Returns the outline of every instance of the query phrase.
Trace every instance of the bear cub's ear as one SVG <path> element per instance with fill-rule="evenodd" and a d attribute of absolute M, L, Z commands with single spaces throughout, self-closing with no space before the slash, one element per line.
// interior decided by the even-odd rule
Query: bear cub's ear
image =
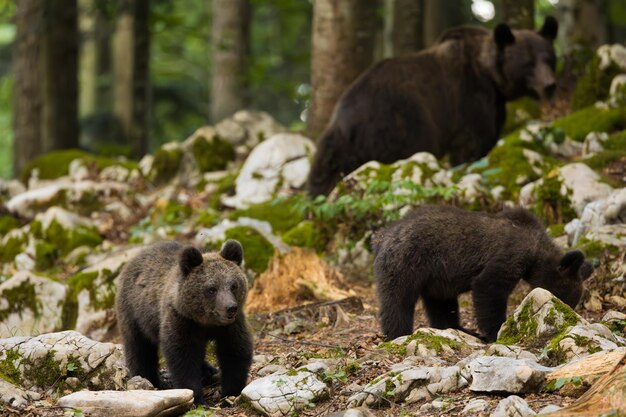
<path fill-rule="evenodd" d="M 240 266 L 243 260 L 243 249 L 240 243 L 236 240 L 229 239 L 225 242 L 222 247 L 220 254 L 224 259 L 231 261 Z"/>
<path fill-rule="evenodd" d="M 201 252 L 197 248 L 189 246 L 185 248 L 182 252 L 180 258 L 180 267 L 182 272 L 185 276 L 189 274 L 192 270 L 194 268 L 202 264 L 203 258 Z"/>
<path fill-rule="evenodd" d="M 558 272 L 562 275 L 566 275 L 571 277 L 576 276 L 579 269 L 584 263 L 584 256 L 582 252 L 578 250 L 574 250 L 572 251 L 568 251 L 562 258 L 557 268 Z"/>
<path fill-rule="evenodd" d="M 539 34 L 547 40 L 554 41 L 557 35 L 558 31 L 558 23 L 555 18 L 551 16 L 547 16 L 545 20 L 543 25 L 539 31 Z"/>
<path fill-rule="evenodd" d="M 503 48 L 507 46 L 515 43 L 515 38 L 510 28 L 507 24 L 501 23 L 495 27 L 494 32 L 494 39 L 496 44 L 499 48 Z"/>

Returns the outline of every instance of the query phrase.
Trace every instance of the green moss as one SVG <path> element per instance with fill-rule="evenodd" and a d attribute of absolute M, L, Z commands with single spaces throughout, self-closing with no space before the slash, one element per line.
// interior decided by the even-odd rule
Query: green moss
<path fill-rule="evenodd" d="M 514 101 L 506 103 L 506 119 L 505 124 L 502 130 L 502 134 L 505 135 L 523 127 L 527 123 L 532 120 L 540 118 L 541 113 L 538 101 L 528 97 L 525 97 Z"/>
<path fill-rule="evenodd" d="M 183 151 L 177 147 L 176 148 L 167 150 L 162 147 L 155 152 L 153 163 L 147 178 L 157 184 L 161 184 L 166 182 L 173 178 L 178 172 L 183 155 Z"/>
<path fill-rule="evenodd" d="M 253 205 L 245 209 L 239 209 L 232 212 L 228 218 L 235 220 L 241 217 L 247 217 L 265 221 L 270 223 L 275 234 L 280 234 L 285 232 L 296 226 L 305 217 L 299 211 L 296 206 L 299 201 L 299 196 L 284 198 L 278 198 L 272 201 L 259 204 Z"/>
<path fill-rule="evenodd" d="M 539 143 L 521 141 L 519 132 L 515 132 L 504 139 L 503 144 L 495 147 L 489 154 L 487 158 L 488 163 L 485 166 L 475 169 L 475 172 L 481 173 L 487 183 L 492 187 L 500 185 L 505 188 L 503 198 L 511 199 L 516 199 L 521 188 L 525 184 L 539 179 L 540 175 L 536 171 L 537 168 L 544 172 L 556 164 L 554 159 L 548 156 L 543 155 L 543 164 L 540 166 L 533 165 L 524 154 L 525 149 L 541 153 L 544 151 Z"/>
<path fill-rule="evenodd" d="M 532 308 L 530 303 L 526 303 L 517 316 L 514 315 L 509 317 L 501 328 L 499 336 L 496 343 L 504 345 L 515 345 L 522 341 L 528 343 L 536 338 L 538 325 L 536 320 L 533 316 Z"/>
<path fill-rule="evenodd" d="M 49 389 L 59 382 L 64 375 L 59 363 L 54 357 L 55 351 L 50 349 L 44 356 L 34 360 L 30 359 L 24 359 L 25 366 L 23 375 L 26 380 L 31 381 L 34 385 L 45 389 Z"/>
<path fill-rule="evenodd" d="M 217 187 L 215 191 L 210 196 L 207 203 L 209 208 L 217 209 L 221 207 L 220 196 L 225 194 L 230 196 L 234 191 L 237 174 L 233 173 L 225 176 L 216 182 L 215 183 Z"/>
<path fill-rule="evenodd" d="M 20 222 L 14 217 L 10 215 L 0 215 L 0 236 L 2 236 L 6 235 L 9 231 L 14 229 L 20 227 Z"/>
<path fill-rule="evenodd" d="M 419 345 L 423 345 L 428 349 L 440 353 L 444 350 L 444 344 L 455 350 L 461 348 L 462 344 L 452 339 L 422 331 L 416 331 L 416 332 L 408 336 L 405 341 L 400 344 L 389 342 L 383 342 L 378 345 L 378 348 L 386 350 L 393 354 L 405 356 L 407 347 L 410 342 L 415 341 Z"/>
<path fill-rule="evenodd" d="M 74 249 L 80 246 L 84 246 L 95 247 L 101 243 L 102 239 L 94 227 L 79 226 L 72 229 L 66 229 L 55 219 L 50 222 L 48 229 L 44 229 L 40 221 L 33 221 L 31 224 L 31 234 L 42 241 L 36 245 L 37 255 L 37 262 L 41 262 L 42 267 L 46 265 L 57 256 L 65 256 Z M 39 253 L 43 257 L 40 261 L 39 257 Z"/>
<path fill-rule="evenodd" d="M 308 220 L 304 220 L 288 231 L 282 236 L 283 241 L 289 245 L 294 246 L 310 248 L 320 252 L 324 251 L 329 241 L 329 239 L 322 230 L 316 227 L 315 222 Z"/>
<path fill-rule="evenodd" d="M 42 306 L 40 301 L 37 297 L 34 285 L 28 280 L 24 280 L 17 286 L 10 288 L 4 289 L 0 295 L 8 302 L 6 308 L 0 310 L 0 322 L 4 321 L 12 314 L 20 314 L 26 310 L 30 310 L 35 318 L 41 316 Z"/>
<path fill-rule="evenodd" d="M 229 161 L 232 161 L 235 157 L 235 152 L 234 148 L 230 143 L 219 138 L 215 137 L 209 140 L 201 136 L 195 139 L 192 146 L 192 151 L 198 167 L 201 172 L 208 172 L 222 170 L 226 168 Z"/>
<path fill-rule="evenodd" d="M 626 130 L 612 134 L 603 144 L 604 150 L 596 153 L 589 157 L 581 161 L 583 162 L 596 171 L 600 171 L 606 168 L 611 164 L 617 161 L 624 160 L 626 159 Z M 619 184 L 615 184 L 615 186 L 622 187 L 621 181 Z"/>
<path fill-rule="evenodd" d="M 244 256 L 246 267 L 259 274 L 263 272 L 267 269 L 269 261 L 274 253 L 274 248 L 272 244 L 256 230 L 252 228 L 243 226 L 239 226 L 226 230 L 225 235 L 226 239 L 234 239 L 239 241 L 242 245 L 244 249 Z"/>
<path fill-rule="evenodd" d="M 137 168 L 137 163 L 128 161 L 120 161 L 115 159 L 97 156 L 81 150 L 72 149 L 67 150 L 53 151 L 42 155 L 29 162 L 20 174 L 20 179 L 24 184 L 29 179 L 33 170 L 38 168 L 39 174 L 39 179 L 54 179 L 68 174 L 70 162 L 76 159 L 81 159 L 86 166 L 95 166 L 99 171 L 109 166 L 118 165 L 122 166 L 130 170 Z"/>
<path fill-rule="evenodd" d="M 4 352 L 4 357 L 0 361 L 0 375 L 2 375 L 2 379 L 4 379 L 16 385 L 20 386 L 23 380 L 19 367 L 22 359 L 20 354 L 18 350 L 13 349 L 9 349 Z"/>
<path fill-rule="evenodd" d="M 579 323 L 580 319 L 572 309 L 559 299 L 553 296 L 552 301 L 554 308 L 562 317 L 563 321 L 562 329 L 564 330 L 569 327 L 577 325 Z"/>
<path fill-rule="evenodd" d="M 572 139 L 576 141 L 583 141 L 589 132 L 607 132 L 609 133 L 622 130 L 626 127 L 626 107 L 618 108 L 604 109 L 591 106 L 554 121 L 553 125 L 562 129 Z"/>
<path fill-rule="evenodd" d="M 602 322 L 601 323 L 608 327 L 611 331 L 611 332 L 616 334 L 619 336 L 623 337 L 626 333 L 626 320 L 621 320 L 613 319 L 613 320 Z"/>
<path fill-rule="evenodd" d="M 11 236 L 4 244 L 0 244 L 0 261 L 4 263 L 12 262 L 16 256 L 24 250 L 27 239 L 26 235 L 22 234 L 20 235 Z"/>
<path fill-rule="evenodd" d="M 592 105 L 596 102 L 607 99 L 609 93 L 611 82 L 614 77 L 622 72 L 618 66 L 613 63 L 607 68 L 603 70 L 599 68 L 600 58 L 594 54 L 585 71 L 581 77 L 577 80 L 576 87 L 572 99 L 572 109 L 577 110 Z"/>
<path fill-rule="evenodd" d="M 71 289 L 71 296 L 72 300 L 76 300 L 79 293 L 83 290 L 88 290 L 90 298 L 90 305 L 97 310 L 103 310 L 113 308 L 115 301 L 115 288 L 114 279 L 117 274 L 113 271 L 104 269 L 99 272 L 95 271 L 89 272 L 80 272 L 69 279 L 68 284 Z M 97 281 L 98 285 L 95 285 Z"/>
<path fill-rule="evenodd" d="M 556 224 L 553 224 L 549 226 L 548 227 L 548 232 L 551 237 L 557 237 L 561 236 L 565 234 L 565 228 L 564 224 L 560 223 Z"/>
<path fill-rule="evenodd" d="M 207 208 L 198 214 L 194 222 L 194 225 L 199 226 L 210 227 L 214 226 L 220 222 L 221 218 L 221 214 L 216 210 L 211 208 Z"/>
<path fill-rule="evenodd" d="M 553 171 L 543 177 L 543 184 L 535 188 L 535 202 L 532 207 L 534 212 L 548 224 L 566 223 L 577 217 L 576 211 L 572 208 L 570 200 L 571 190 L 567 190 L 566 196 L 561 192 L 562 184 L 557 172 Z"/>
<path fill-rule="evenodd" d="M 58 257 L 58 248 L 53 244 L 45 241 L 39 240 L 35 244 L 35 266 L 36 270 L 41 271 L 51 268 Z"/>

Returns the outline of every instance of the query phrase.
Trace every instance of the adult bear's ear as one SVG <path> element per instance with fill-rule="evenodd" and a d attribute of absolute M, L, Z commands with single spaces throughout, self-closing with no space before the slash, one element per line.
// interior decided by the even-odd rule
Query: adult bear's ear
<path fill-rule="evenodd" d="M 558 32 L 558 22 L 555 18 L 551 16 L 547 16 L 545 20 L 543 25 L 538 32 L 541 36 L 548 40 L 553 41 L 555 40 Z"/>
<path fill-rule="evenodd" d="M 233 262 L 240 266 L 243 260 L 243 249 L 240 243 L 236 240 L 229 239 L 224 243 L 220 252 L 220 255 L 225 259 Z"/>
<path fill-rule="evenodd" d="M 494 39 L 496 44 L 499 48 L 503 48 L 514 43 L 515 43 L 515 38 L 510 28 L 507 24 L 501 23 L 495 27 L 494 32 Z"/>
<path fill-rule="evenodd" d="M 185 248 L 182 252 L 180 258 L 180 267 L 182 272 L 184 276 L 188 275 L 192 270 L 194 268 L 202 264 L 203 258 L 201 252 L 197 248 L 189 246 Z"/>
<path fill-rule="evenodd" d="M 584 256 L 582 252 L 578 250 L 574 250 L 572 251 L 568 251 L 562 258 L 557 268 L 558 272 L 563 275 L 572 276 L 576 276 L 579 269 L 584 262 Z"/>

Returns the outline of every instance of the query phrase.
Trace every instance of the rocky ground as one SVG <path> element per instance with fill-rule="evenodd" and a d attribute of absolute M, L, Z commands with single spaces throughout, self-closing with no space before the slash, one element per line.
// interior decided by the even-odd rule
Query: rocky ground
<path fill-rule="evenodd" d="M 216 386 L 205 391 L 210 410 L 192 410 L 187 415 L 286 415 L 407 416 L 464 415 L 524 416 L 593 401 L 607 406 L 585 414 L 563 411 L 560 415 L 603 415 L 613 409 L 626 413 L 624 401 L 614 395 L 613 377 L 620 378 L 626 356 L 624 279 L 626 246 L 626 102 L 624 92 L 626 50 L 620 46 L 602 46 L 586 79 L 581 79 L 575 95 L 579 108 L 550 122 L 538 121 L 529 103 L 511 106 L 506 134 L 485 159 L 455 168 L 425 152 L 390 165 L 370 162 L 342 180 L 328 198 L 308 199 L 302 191 L 315 147 L 312 141 L 277 124 L 268 114 L 242 111 L 214 126 L 203 127 L 183 142 L 168 143 L 138 163 L 94 156 L 78 151 L 55 152 L 33 161 L 19 180 L 0 183 L 0 415 L 40 416 L 81 415 L 75 408 L 111 414 L 111 404 L 116 403 L 115 415 L 148 415 L 183 414 L 190 404 L 189 391 L 150 391 L 144 380 L 127 380 L 114 312 L 117 277 L 123 265 L 149 243 L 164 239 L 179 239 L 213 251 L 230 237 L 242 241 L 250 287 L 247 306 L 255 337 L 255 358 L 249 384 L 240 397 L 220 400 Z M 429 329 L 420 307 L 416 312 L 417 331 L 411 336 L 384 343 L 379 332 L 369 239 L 372 232 L 421 202 L 457 205 L 468 209 L 493 211 L 519 204 L 538 214 L 560 246 L 582 249 L 596 267 L 575 313 L 547 292 L 520 285 L 509 299 L 509 313 L 497 343 L 489 345 L 460 332 Z M 475 329 L 470 298 L 464 294 L 460 302 L 464 327 Z M 593 86 L 593 99 L 583 99 L 587 87 Z"/>

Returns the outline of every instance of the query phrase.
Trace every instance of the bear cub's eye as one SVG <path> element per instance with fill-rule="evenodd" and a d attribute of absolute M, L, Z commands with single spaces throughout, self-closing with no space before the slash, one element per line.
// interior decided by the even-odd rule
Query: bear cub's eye
<path fill-rule="evenodd" d="M 209 287 L 207 290 L 207 291 L 209 295 L 213 295 L 217 293 L 217 288 L 215 287 Z"/>
<path fill-rule="evenodd" d="M 231 286 L 231 291 L 236 291 L 238 288 L 238 284 L 236 283 L 232 283 Z"/>

